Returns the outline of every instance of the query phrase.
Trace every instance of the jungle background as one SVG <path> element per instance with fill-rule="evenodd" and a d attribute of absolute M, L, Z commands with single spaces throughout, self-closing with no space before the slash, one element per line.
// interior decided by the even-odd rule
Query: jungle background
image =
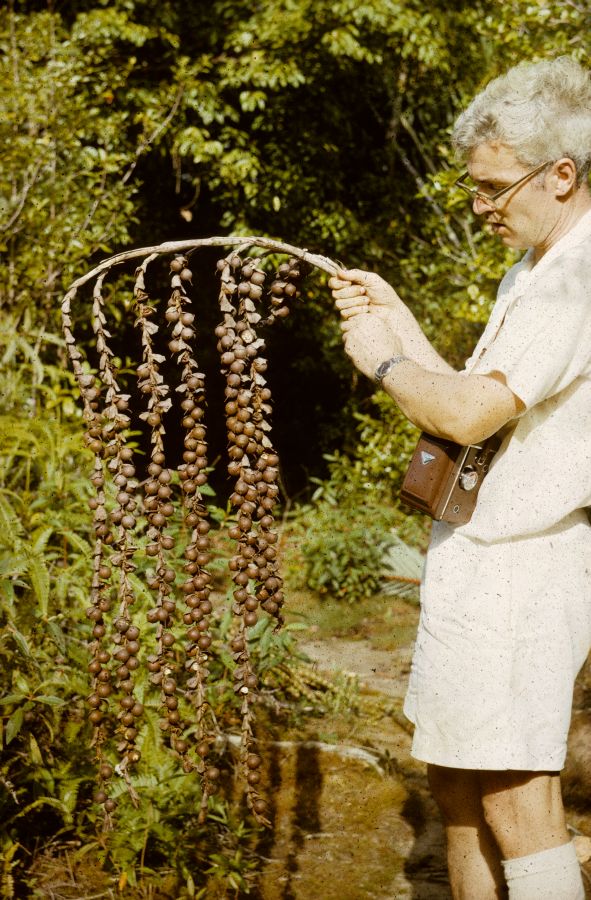
<path fill-rule="evenodd" d="M 170 897 L 258 896 L 254 826 L 245 810 L 224 795 L 212 802 L 207 822 L 196 822 L 195 782 L 177 775 L 174 760 L 146 738 L 140 779 L 145 803 L 139 810 L 122 804 L 116 830 L 105 838 L 94 797 L 93 753 L 83 705 L 89 690 L 86 650 L 90 629 L 85 613 L 91 569 L 90 456 L 82 441 L 83 425 L 77 387 L 67 365 L 59 318 L 60 301 L 69 284 L 107 256 L 130 247 L 223 234 L 269 236 L 380 274 L 395 284 L 441 352 L 456 366 L 469 354 L 489 311 L 499 278 L 513 257 L 480 230 L 454 181 L 458 173 L 449 145 L 449 131 L 457 113 L 485 82 L 521 60 L 568 54 L 587 61 L 591 20 L 588 3 L 566 0 L 430 0 L 332 0 L 196 0 L 189 4 L 159 0 L 8 0 L 0 10 L 0 620 L 0 897 L 87 896 L 82 892 L 58 894 L 41 885 L 42 860 L 85 860 L 89 896 Z M 424 549 L 427 525 L 398 507 L 397 489 L 416 436 L 385 396 L 355 374 L 342 351 L 338 323 L 322 273 L 314 273 L 291 314 L 268 338 L 269 378 L 274 396 L 273 439 L 280 456 L 283 511 L 281 542 L 287 586 L 307 609 L 330 609 L 334 618 L 378 616 L 374 600 L 384 589 L 383 568 L 401 540 L 410 555 Z M 296 639 L 307 618 L 288 615 L 288 627 L 276 637 L 262 627 L 257 633 L 260 669 L 299 729 L 314 698 L 309 684 L 303 701 L 276 674 L 298 657 Z M 229 518 L 222 428 L 212 413 L 212 515 L 221 527 Z M 232 662 L 219 651 L 214 702 L 221 727 L 231 733 L 235 707 L 228 672 Z M 115 291 L 111 300 L 121 370 L 134 367 L 125 350 L 131 322 Z M 196 310 L 201 328 L 213 330 L 218 315 L 213 295 Z M 221 597 L 226 548 L 220 535 L 218 554 Z M 200 278 L 206 284 L 216 258 L 205 255 Z M 214 343 L 203 369 L 215 381 Z M 228 622 L 219 614 L 220 647 Z"/>

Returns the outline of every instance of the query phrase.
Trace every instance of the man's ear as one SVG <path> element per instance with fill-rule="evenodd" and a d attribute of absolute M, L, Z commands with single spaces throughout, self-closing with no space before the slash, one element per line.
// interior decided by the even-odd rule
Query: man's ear
<path fill-rule="evenodd" d="M 576 187 L 577 179 L 577 172 L 576 165 L 573 160 L 568 157 L 563 157 L 555 162 L 551 171 L 551 178 L 553 179 L 555 192 L 557 197 L 563 197 L 570 193 Z"/>

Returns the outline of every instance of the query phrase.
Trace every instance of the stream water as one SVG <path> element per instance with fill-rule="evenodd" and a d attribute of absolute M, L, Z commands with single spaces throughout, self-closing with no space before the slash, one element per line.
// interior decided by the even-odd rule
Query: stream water
<path fill-rule="evenodd" d="M 269 802 L 272 828 L 261 835 L 256 851 L 263 868 L 255 897 L 261 900 L 450 900 L 444 857 L 443 834 L 439 818 L 427 788 L 424 767 L 409 756 L 410 737 L 395 716 L 355 716 L 350 732 L 327 744 L 320 733 L 299 742 L 293 733 L 288 741 L 272 742 L 262 749 L 265 762 L 265 795 Z M 301 649 L 323 670 L 357 675 L 362 689 L 386 694 L 392 701 L 401 703 L 411 650 L 405 647 L 396 652 L 373 650 L 361 641 L 334 640 L 309 642 Z M 331 728 L 321 719 L 318 728 Z"/>
<path fill-rule="evenodd" d="M 451 900 L 446 871 L 443 832 L 438 812 L 427 788 L 425 767 L 410 757 L 410 737 L 397 716 L 360 717 L 348 735 L 339 735 L 335 743 L 306 739 L 269 743 L 264 750 L 266 791 L 273 827 L 261 836 L 256 850 L 263 869 L 254 900 Z M 401 701 L 411 652 L 406 646 L 395 652 L 375 651 L 368 645 L 335 639 L 305 645 L 305 653 L 324 669 L 356 673 L 365 689 L 382 692 L 395 701 Z M 569 824 L 591 835 L 591 810 L 580 805 L 568 811 Z M 591 889 L 591 871 L 584 875 Z"/>

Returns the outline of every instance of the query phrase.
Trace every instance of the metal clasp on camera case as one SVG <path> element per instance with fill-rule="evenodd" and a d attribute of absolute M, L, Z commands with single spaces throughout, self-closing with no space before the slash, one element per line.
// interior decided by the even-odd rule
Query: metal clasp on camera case
<path fill-rule="evenodd" d="M 478 483 L 479 477 L 479 473 L 471 466 L 466 466 L 462 471 L 459 477 L 459 486 L 465 491 L 470 491 L 474 489 Z"/>

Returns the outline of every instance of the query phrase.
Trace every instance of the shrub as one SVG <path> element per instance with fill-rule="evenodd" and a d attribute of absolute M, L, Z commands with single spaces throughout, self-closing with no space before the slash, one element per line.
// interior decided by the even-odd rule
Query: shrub
<path fill-rule="evenodd" d="M 398 491 L 419 433 L 383 392 L 378 392 L 370 399 L 377 416 L 369 413 L 357 414 L 357 442 L 351 453 L 336 453 L 326 456 L 330 475 L 326 481 L 318 481 L 312 504 L 301 508 L 295 516 L 296 524 L 303 535 L 298 549 L 303 559 L 304 578 L 308 587 L 322 595 L 330 594 L 353 602 L 370 596 L 382 590 L 385 561 L 389 548 L 400 545 L 400 539 L 418 549 L 425 548 L 429 526 L 424 517 L 406 512 L 398 503 Z"/>
<path fill-rule="evenodd" d="M 301 547 L 301 551 L 305 562 L 305 576 L 307 585 L 321 595 L 330 594 L 351 602 L 369 597 L 379 591 L 381 582 L 382 556 L 388 544 L 388 532 L 383 521 L 376 522 L 373 517 L 332 506 L 323 503 L 311 516 L 312 522 Z"/>

